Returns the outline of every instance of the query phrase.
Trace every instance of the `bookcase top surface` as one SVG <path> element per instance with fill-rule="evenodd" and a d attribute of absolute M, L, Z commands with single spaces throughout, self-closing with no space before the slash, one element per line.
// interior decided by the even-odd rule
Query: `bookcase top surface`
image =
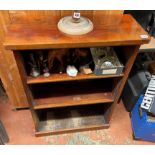
<path fill-rule="evenodd" d="M 60 18 L 57 17 L 52 20 L 38 23 L 25 23 L 23 18 L 23 22 L 18 23 L 18 22 L 10 24 L 5 38 L 4 45 L 6 49 L 16 50 L 37 49 L 60 48 L 64 48 L 87 47 L 108 46 L 112 46 L 135 45 L 139 45 L 147 43 L 150 41 L 150 36 L 143 29 L 135 20 L 131 15 L 123 15 L 119 18 L 115 15 L 109 17 L 109 19 L 104 18 L 101 15 L 95 16 L 91 19 L 94 25 L 93 31 L 87 34 L 79 36 L 73 36 L 65 34 L 59 31 L 57 27 L 57 24 Z"/>

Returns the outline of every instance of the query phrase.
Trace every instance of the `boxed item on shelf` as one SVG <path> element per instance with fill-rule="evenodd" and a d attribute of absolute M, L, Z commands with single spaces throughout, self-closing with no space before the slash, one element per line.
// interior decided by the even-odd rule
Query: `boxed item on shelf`
<path fill-rule="evenodd" d="M 95 67 L 94 68 L 94 73 L 97 75 L 106 75 L 117 74 L 121 74 L 123 70 L 124 67 L 123 64 L 121 64 L 113 48 L 111 47 L 105 47 L 101 48 L 90 48 L 93 59 Z"/>

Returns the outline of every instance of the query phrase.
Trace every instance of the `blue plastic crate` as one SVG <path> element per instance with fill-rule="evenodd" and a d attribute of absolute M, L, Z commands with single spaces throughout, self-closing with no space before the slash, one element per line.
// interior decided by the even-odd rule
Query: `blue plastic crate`
<path fill-rule="evenodd" d="M 135 106 L 134 107 L 131 112 L 131 121 L 133 132 L 135 139 L 141 139 L 143 140 L 155 142 L 155 120 L 151 120 L 149 119 L 147 114 L 145 110 L 140 108 L 141 103 L 143 99 L 143 95 L 141 95 L 138 100 Z"/>

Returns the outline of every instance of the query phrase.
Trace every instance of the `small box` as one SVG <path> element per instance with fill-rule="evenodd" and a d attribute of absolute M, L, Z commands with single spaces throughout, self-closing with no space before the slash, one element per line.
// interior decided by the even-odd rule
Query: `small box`
<path fill-rule="evenodd" d="M 94 63 L 94 74 L 99 75 L 106 75 L 117 74 L 121 74 L 123 70 L 124 67 L 120 62 L 113 48 L 111 47 L 105 47 L 101 48 L 90 48 Z"/>
<path fill-rule="evenodd" d="M 136 139 L 142 139 L 142 140 L 155 142 L 155 116 L 149 116 L 147 112 L 143 109 L 140 107 L 143 99 L 143 95 L 141 95 L 138 100 L 133 109 L 131 112 L 131 121 L 134 137 Z"/>

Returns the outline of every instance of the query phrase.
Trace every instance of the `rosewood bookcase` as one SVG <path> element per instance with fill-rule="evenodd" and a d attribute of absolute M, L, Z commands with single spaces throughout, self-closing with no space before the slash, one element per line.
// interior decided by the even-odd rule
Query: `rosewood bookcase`
<path fill-rule="evenodd" d="M 84 130 L 107 128 L 109 127 L 112 114 L 116 104 L 117 104 L 128 76 L 139 50 L 140 45 L 148 43 L 150 41 L 150 37 L 136 21 L 129 15 L 123 15 L 120 21 L 113 25 L 106 25 L 101 16 L 96 16 L 92 21 L 94 25 L 94 30 L 86 35 L 78 36 L 70 36 L 62 33 L 58 30 L 56 22 L 57 23 L 59 19 L 55 19 L 52 21 L 45 22 L 38 24 L 31 23 L 27 24 L 25 22 L 21 23 L 14 23 L 9 25 L 4 44 L 6 49 L 13 51 L 21 78 L 23 82 L 23 86 L 28 100 L 35 128 L 35 135 L 37 136 Z M 80 73 L 75 77 L 70 77 L 66 74 L 51 74 L 51 76 L 46 78 L 42 76 L 35 78 L 29 76 L 26 72 L 23 60 L 24 58 L 23 54 L 33 50 L 37 52 L 38 49 L 68 48 L 100 47 L 104 47 L 106 46 L 110 46 L 114 48 L 119 58 L 125 67 L 123 73 L 119 75 L 107 75 L 97 76 L 93 74 L 87 75 Z"/>

